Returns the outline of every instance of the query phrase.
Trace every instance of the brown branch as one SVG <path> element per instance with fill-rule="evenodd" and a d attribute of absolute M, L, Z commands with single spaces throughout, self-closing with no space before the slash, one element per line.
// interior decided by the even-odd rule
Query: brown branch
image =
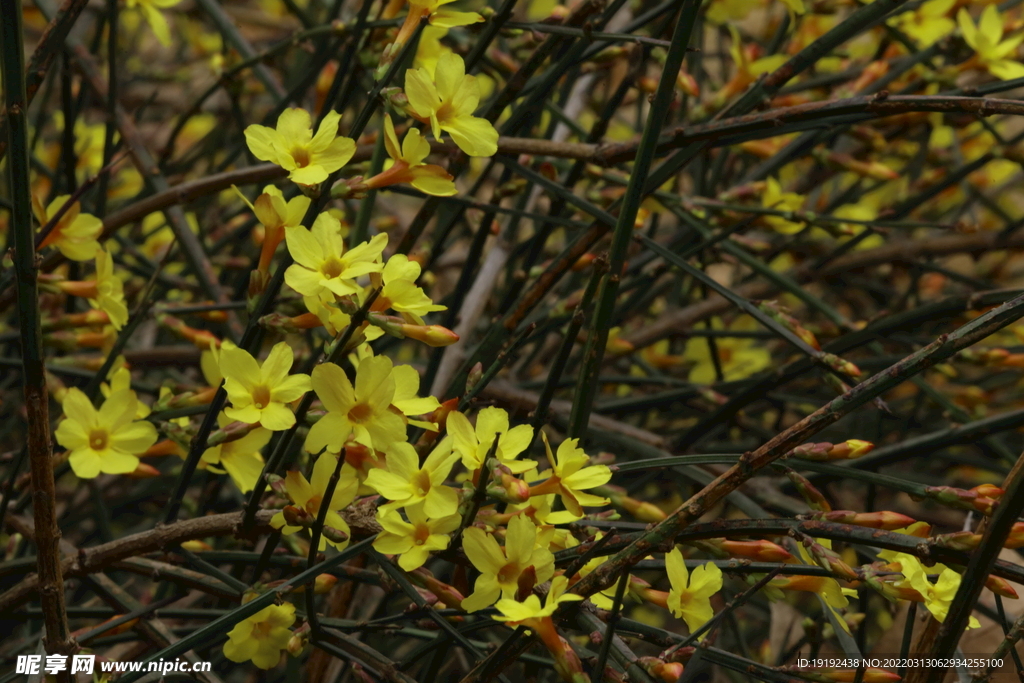
<path fill-rule="evenodd" d="M 27 104 L 31 104 L 37 91 L 43 82 L 55 55 L 59 53 L 65 39 L 81 13 L 88 4 L 88 0 L 65 0 L 45 29 L 32 55 L 26 71 L 26 86 Z M 7 150 L 6 117 L 6 110 L 0 112 L 0 160 L 2 160 Z"/>
<path fill-rule="evenodd" d="M 743 455 L 738 462 L 685 502 L 672 514 L 574 586 L 572 591 L 584 595 L 590 595 L 611 585 L 622 570 L 634 564 L 656 547 L 673 539 L 719 500 L 751 478 L 754 474 L 786 454 L 797 445 L 808 441 L 816 434 L 862 405 L 930 367 L 951 357 L 956 353 L 1019 319 L 1024 313 L 1024 294 L 982 315 L 949 334 L 944 334 L 930 344 L 859 384 L 776 436 L 756 450 Z"/>
<path fill-rule="evenodd" d="M 808 265 L 799 266 L 787 275 L 801 284 L 855 270 L 888 263 L 911 263 L 923 256 L 940 256 L 959 253 L 981 253 L 996 249 L 1024 249 L 1024 234 L 1017 234 L 1005 239 L 997 232 L 982 232 L 968 235 L 955 234 L 920 240 L 903 240 L 873 249 L 855 252 L 836 259 L 821 269 L 816 269 Z M 665 337 L 675 334 L 683 334 L 696 323 L 729 310 L 731 304 L 717 293 L 699 302 L 665 314 L 657 320 L 645 323 L 643 327 L 624 338 L 637 348 L 645 347 Z M 759 281 L 735 288 L 736 293 L 747 298 L 757 299 L 769 296 L 778 290 L 772 282 Z"/>
<path fill-rule="evenodd" d="M 237 530 L 242 520 L 242 512 L 211 515 L 165 525 L 86 549 L 80 549 L 76 557 L 64 559 L 62 566 L 65 577 L 75 577 L 95 572 L 128 558 L 146 554 L 185 541 L 217 536 L 237 535 Z M 14 608 L 33 596 L 39 586 L 39 577 L 35 574 L 30 574 L 18 584 L 0 595 L 0 613 Z M 355 537 L 364 538 L 380 530 L 373 526 L 373 519 L 364 512 L 357 509 L 343 514 Z M 268 530 L 271 517 L 275 514 L 275 510 L 262 510 L 255 515 L 257 530 Z"/>
<path fill-rule="evenodd" d="M 242 512 L 212 515 L 183 521 L 170 525 L 159 526 L 151 530 L 131 535 L 87 549 L 80 549 L 76 557 L 64 558 L 61 567 L 65 577 L 82 576 L 105 568 L 124 559 L 156 551 L 166 546 L 185 541 L 217 536 L 233 535 L 242 518 Z M 0 612 L 11 610 L 31 598 L 40 588 L 40 577 L 36 574 L 30 574 L 15 586 L 0 595 Z M 275 511 L 261 511 L 257 516 L 257 524 L 266 530 Z"/>

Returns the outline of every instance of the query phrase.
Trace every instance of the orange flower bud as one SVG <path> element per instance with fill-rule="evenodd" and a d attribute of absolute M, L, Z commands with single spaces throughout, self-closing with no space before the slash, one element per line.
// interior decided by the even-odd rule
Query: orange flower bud
<path fill-rule="evenodd" d="M 986 579 L 985 586 L 992 592 L 1005 598 L 1016 599 L 1018 595 L 1009 582 L 998 576 L 991 575 Z"/>
<path fill-rule="evenodd" d="M 171 455 L 183 456 L 186 454 L 183 448 L 176 442 L 170 439 L 165 439 L 156 443 L 138 457 L 155 457 Z"/>
<path fill-rule="evenodd" d="M 789 563 L 795 561 L 794 557 L 781 546 L 764 539 L 748 541 L 740 541 L 729 539 L 723 539 L 717 544 L 731 556 L 748 558 L 756 561 L 767 562 L 784 562 Z"/>
<path fill-rule="evenodd" d="M 695 78 L 684 70 L 681 70 L 677 76 L 676 84 L 683 92 L 692 97 L 699 97 L 700 93 L 700 88 Z"/>
<path fill-rule="evenodd" d="M 837 683 L 851 683 L 855 680 L 857 673 L 857 669 L 812 669 L 808 671 L 819 675 L 828 680 Z M 868 667 L 864 669 L 861 680 L 865 683 L 895 683 L 901 680 L 900 676 L 885 669 Z"/>
<path fill-rule="evenodd" d="M 133 479 L 138 479 L 153 478 L 161 476 L 161 472 L 156 468 L 150 465 L 143 463 L 139 463 L 134 471 L 123 475 Z"/>
<path fill-rule="evenodd" d="M 338 580 L 334 575 L 324 573 L 317 576 L 314 582 L 314 594 L 321 595 L 328 593 L 336 584 Z"/>
<path fill-rule="evenodd" d="M 574 272 L 579 272 L 587 268 L 596 260 L 597 256 L 591 253 L 587 253 L 580 256 L 570 269 Z"/>
<path fill-rule="evenodd" d="M 823 513 L 811 513 L 808 518 L 844 524 L 848 524 L 886 530 L 900 529 L 914 524 L 915 520 L 905 515 L 890 511 L 881 511 L 869 513 L 862 513 L 843 510 Z"/>
<path fill-rule="evenodd" d="M 1003 489 L 995 485 L 986 483 L 974 487 L 969 490 L 981 496 L 983 496 L 997 500 L 1001 498 L 1004 493 Z"/>

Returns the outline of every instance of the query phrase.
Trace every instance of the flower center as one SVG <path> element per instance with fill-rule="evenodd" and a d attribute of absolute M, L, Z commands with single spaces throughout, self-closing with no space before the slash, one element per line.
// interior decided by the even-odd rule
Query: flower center
<path fill-rule="evenodd" d="M 373 412 L 371 407 L 364 403 L 358 403 L 352 407 L 348 413 L 348 417 L 349 421 L 355 424 L 363 424 L 371 419 Z"/>
<path fill-rule="evenodd" d="M 443 122 L 453 114 L 453 108 L 450 101 L 445 101 L 436 112 L 436 117 L 439 122 Z"/>
<path fill-rule="evenodd" d="M 518 564 L 514 562 L 509 562 L 497 573 L 496 577 L 500 585 L 515 583 L 520 573 Z"/>
<path fill-rule="evenodd" d="M 302 146 L 295 146 L 290 152 L 290 154 L 297 165 L 301 168 L 308 166 L 310 162 L 310 155 L 308 149 Z"/>
<path fill-rule="evenodd" d="M 90 432 L 89 439 L 89 444 L 92 449 L 97 451 L 101 451 L 107 448 L 109 436 L 108 432 L 106 430 L 98 429 Z"/>
<path fill-rule="evenodd" d="M 429 472 L 426 470 L 421 470 L 413 477 L 412 484 L 415 491 L 418 496 L 426 496 L 431 488 L 431 484 Z"/>
<path fill-rule="evenodd" d="M 253 625 L 251 637 L 257 640 L 264 640 L 270 637 L 272 626 L 269 621 L 261 621 Z"/>
<path fill-rule="evenodd" d="M 270 388 L 264 385 L 256 385 L 251 392 L 255 407 L 261 410 L 267 407 L 271 402 L 271 393 Z"/>
<path fill-rule="evenodd" d="M 320 269 L 321 273 L 328 279 L 338 278 L 344 271 L 345 269 L 344 263 L 336 256 L 330 256 L 322 262 Z"/>
<path fill-rule="evenodd" d="M 417 524 L 413 534 L 413 538 L 415 545 L 419 546 L 424 544 L 430 535 L 430 528 L 425 524 Z"/>

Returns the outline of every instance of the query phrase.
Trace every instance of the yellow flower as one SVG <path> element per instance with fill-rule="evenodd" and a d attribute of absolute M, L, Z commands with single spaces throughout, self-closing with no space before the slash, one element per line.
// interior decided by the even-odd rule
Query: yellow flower
<path fill-rule="evenodd" d="M 412 445 L 403 441 L 395 441 L 387 451 L 386 469 L 376 468 L 368 473 L 365 483 L 391 502 L 381 506 L 381 510 L 391 510 L 423 503 L 425 514 L 432 519 L 454 514 L 458 508 L 459 500 L 456 489 L 443 485 L 458 457 L 452 450 L 451 439 L 445 439 L 428 455 L 421 468 L 418 454 Z"/>
<path fill-rule="evenodd" d="M 456 0 L 409 0 L 410 8 L 409 17 L 415 13 L 424 14 L 429 14 L 429 23 L 433 26 L 444 28 L 449 28 L 468 25 L 484 21 L 483 17 L 475 12 L 461 12 L 439 8 Z M 419 22 L 419 16 L 415 21 Z"/>
<path fill-rule="evenodd" d="M 404 142 L 400 145 L 390 115 L 385 115 L 384 126 L 386 150 L 391 158 L 385 166 L 385 170 L 363 182 L 366 187 L 374 189 L 402 183 L 407 183 L 427 194 L 435 196 L 450 196 L 457 193 L 452 176 L 441 166 L 423 163 L 431 151 L 430 145 L 417 129 L 408 130 Z"/>
<path fill-rule="evenodd" d="M 377 518 L 383 529 L 374 541 L 373 546 L 378 552 L 390 555 L 399 555 L 398 564 L 404 571 L 412 571 L 422 566 L 433 551 L 443 550 L 448 547 L 450 540 L 449 534 L 459 528 L 461 517 L 456 514 L 430 519 L 424 511 L 425 505 L 421 503 L 404 509 L 409 521 L 405 521 L 396 510 L 379 511 Z"/>
<path fill-rule="evenodd" d="M 80 202 L 74 202 L 40 244 L 39 249 L 53 244 L 68 259 L 76 261 L 86 261 L 93 258 L 100 246 L 97 240 L 103 229 L 102 221 L 93 215 L 82 213 Z M 69 195 L 58 196 L 44 208 L 40 200 L 33 194 L 32 201 L 35 215 L 41 227 L 46 225 L 57 213 L 70 197 Z"/>
<path fill-rule="evenodd" d="M 251 491 L 258 480 L 264 465 L 264 460 L 260 452 L 268 443 L 272 435 L 271 431 L 261 426 L 253 429 L 241 438 L 225 442 L 206 449 L 202 456 L 201 461 L 209 471 L 220 474 L 226 472 L 231 478 L 242 493 Z M 218 426 L 222 428 L 233 422 L 223 411 L 218 417 Z"/>
<path fill-rule="evenodd" d="M 393 42 L 386 47 L 381 57 L 381 62 L 377 72 L 378 78 L 386 72 L 387 67 L 395 58 L 401 49 L 414 34 L 424 16 L 428 16 L 430 25 L 427 29 L 440 30 L 440 35 L 432 34 L 429 39 L 440 49 L 439 39 L 446 33 L 448 28 L 467 25 L 484 21 L 480 14 L 473 12 L 458 12 L 439 8 L 456 0 L 409 0 L 409 11 Z M 424 49 L 422 36 L 418 51 Z M 429 35 L 425 30 L 423 36 Z"/>
<path fill-rule="evenodd" d="M 435 304 L 416 283 L 420 275 L 421 269 L 420 265 L 403 254 L 395 254 L 389 258 L 380 275 L 384 286 L 373 306 L 374 311 L 383 311 L 389 308 L 406 315 L 406 318 L 417 324 L 423 324 L 422 316 L 435 311 L 447 310 L 445 306 Z"/>
<path fill-rule="evenodd" d="M 145 451 L 157 441 L 157 430 L 150 422 L 134 420 L 137 410 L 137 400 L 134 392 L 127 390 L 115 391 L 106 399 L 99 410 L 95 409 L 85 394 L 77 388 L 69 388 L 63 403 L 65 418 L 55 430 L 56 440 L 69 451 L 69 462 L 76 476 L 83 479 L 96 477 L 100 474 L 124 474 L 134 471 L 140 462 L 137 455 Z"/>
<path fill-rule="evenodd" d="M 828 577 L 816 577 L 796 575 L 773 580 L 769 585 L 791 590 L 803 590 L 819 594 L 826 606 L 833 614 L 837 623 L 850 633 L 849 626 L 839 611 L 850 605 L 846 595 L 856 596 L 856 592 L 851 589 L 843 589 L 836 579 Z M 819 557 L 814 557 L 802 543 L 797 546 L 799 556 L 804 564 L 811 565 L 816 564 L 830 570 L 829 565 Z M 819 543 L 828 550 L 832 550 L 831 539 L 819 539 Z"/>
<path fill-rule="evenodd" d="M 925 568 L 917 557 L 903 553 L 897 553 L 896 559 L 907 582 L 921 595 L 928 610 L 939 622 L 944 622 L 948 613 L 949 607 L 957 592 L 961 582 L 961 575 L 955 571 L 941 564 L 937 564 L 932 568 L 932 573 L 939 573 L 937 582 L 933 584 L 928 580 Z M 968 628 L 979 628 L 980 624 L 976 618 L 971 615 Z"/>
<path fill-rule="evenodd" d="M 167 20 L 159 10 L 169 8 L 178 4 L 181 0 L 127 0 L 127 8 L 133 8 L 138 7 L 160 43 L 168 47 L 171 43 L 171 37 Z"/>
<path fill-rule="evenodd" d="M 497 152 L 498 133 L 488 120 L 473 116 L 480 99 L 480 88 L 475 77 L 466 74 L 463 58 L 453 53 L 440 55 L 433 77 L 424 69 L 410 69 L 406 72 L 405 93 L 409 100 L 411 110 L 417 119 L 424 123 L 429 122 L 435 139 L 440 139 L 442 130 L 448 132 L 454 141 L 466 154 L 476 157 L 491 157 Z"/>
<path fill-rule="evenodd" d="M 538 495 L 558 494 L 567 511 L 578 517 L 583 517 L 582 506 L 593 507 L 605 506 L 609 503 L 609 499 L 583 492 L 584 490 L 603 485 L 610 480 L 612 473 L 606 465 L 596 465 L 588 466 L 590 459 L 584 451 L 578 447 L 578 439 L 566 439 L 558 446 L 557 457 L 552 454 L 546 434 L 542 430 L 541 434 L 545 447 L 547 458 L 552 467 L 547 480 L 530 488 L 531 497 Z"/>
<path fill-rule="evenodd" d="M 894 21 L 895 25 L 901 30 L 916 41 L 919 47 L 924 48 L 930 46 L 951 32 L 956 26 L 956 22 L 947 16 L 956 4 L 956 0 L 927 0 L 914 11 L 909 11 L 899 15 Z"/>
<path fill-rule="evenodd" d="M 295 606 L 286 602 L 284 605 L 271 605 L 238 623 L 228 634 L 228 640 L 223 647 L 223 654 L 233 662 L 240 663 L 251 660 L 259 668 L 269 670 L 279 663 L 282 650 L 286 649 L 293 632 L 289 628 L 295 621 Z"/>
<path fill-rule="evenodd" d="M 131 390 L 131 373 L 127 366 L 124 356 L 119 356 L 108 375 L 109 382 L 101 382 L 100 387 L 101 394 L 105 399 L 109 398 L 111 394 L 120 391 L 127 391 Z M 140 420 L 146 418 L 151 412 L 150 407 L 141 401 L 137 401 L 137 405 L 135 418 Z"/>
<path fill-rule="evenodd" d="M 311 230 L 298 226 L 285 228 L 287 247 L 295 262 L 285 271 L 285 283 L 304 296 L 317 296 L 326 303 L 334 302 L 334 296 L 344 296 L 359 293 L 361 289 L 354 279 L 367 274 L 380 271 L 382 267 L 377 261 L 387 243 L 387 235 L 382 233 L 346 252 L 341 232 L 341 225 L 337 218 L 325 212 L 318 216 Z"/>
<path fill-rule="evenodd" d="M 237 347 L 225 345 L 220 352 L 220 369 L 225 379 L 225 388 L 232 406 L 224 410 L 228 418 L 250 424 L 259 423 L 268 430 L 277 431 L 288 429 L 295 423 L 294 413 L 285 405 L 299 398 L 310 389 L 310 377 L 300 373 L 289 375 L 294 359 L 293 350 L 284 342 L 279 342 L 272 349 L 267 359 L 260 365 L 249 352 Z"/>
<path fill-rule="evenodd" d="M 300 226 L 311 201 L 309 197 L 300 195 L 286 201 L 280 189 L 272 185 L 267 185 L 251 207 L 255 215 L 265 229 L 258 269 L 264 271 L 269 269 L 270 262 L 280 242 L 284 237 L 286 228 Z"/>
<path fill-rule="evenodd" d="M 804 197 L 797 193 L 782 191 L 779 182 L 773 178 L 768 178 L 762 196 L 762 207 L 779 211 L 798 211 L 802 209 L 804 202 Z M 765 215 L 764 220 L 772 229 L 782 234 L 796 234 L 804 229 L 805 223 L 791 221 L 777 215 Z"/>
<path fill-rule="evenodd" d="M 439 400 L 432 396 L 419 397 L 420 376 L 416 369 L 409 365 L 400 365 L 393 368 L 392 375 L 395 382 L 395 392 L 391 405 L 400 412 L 408 417 L 426 415 L 431 413 L 440 406 Z M 436 430 L 436 424 L 419 420 L 408 419 L 410 424 L 427 429 Z"/>
<path fill-rule="evenodd" d="M 477 527 L 467 528 L 464 533 L 463 544 L 466 555 L 481 574 L 476 581 L 473 594 L 463 600 L 462 607 L 467 612 L 477 611 L 493 604 L 500 597 L 514 599 L 520 588 L 520 577 L 532 567 L 533 581 L 539 585 L 552 577 L 554 572 L 554 557 L 547 548 L 537 547 L 537 529 L 531 520 L 524 515 L 517 515 L 508 522 L 504 548 L 498 545 L 494 537 Z"/>
<path fill-rule="evenodd" d="M 510 504 L 507 509 L 508 512 L 522 511 L 531 517 L 538 526 L 547 529 L 552 529 L 556 525 L 567 524 L 579 520 L 582 515 L 577 515 L 567 510 L 552 510 L 557 494 L 535 495 L 531 494 L 527 502 Z M 549 471 L 539 472 L 536 468 L 528 471 L 522 475 L 523 481 L 533 484 L 548 480 Z"/>
<path fill-rule="evenodd" d="M 960 9 L 957 18 L 965 42 L 975 50 L 978 59 L 991 74 L 1002 80 L 1007 80 L 1024 77 L 1024 65 L 1015 59 L 1016 50 L 1024 38 L 1023 33 L 1003 41 L 1004 22 L 996 6 L 990 4 L 985 9 L 976 27 L 965 7 Z"/>
<path fill-rule="evenodd" d="M 98 247 L 95 255 L 96 263 L 96 272 L 95 277 L 97 297 L 89 299 L 90 305 L 107 313 L 111 323 L 116 330 L 120 330 L 128 321 L 128 310 L 125 302 L 122 281 L 115 275 L 113 260 L 110 253 Z"/>
<path fill-rule="evenodd" d="M 568 602 L 583 600 L 582 596 L 566 592 L 568 585 L 568 579 L 561 575 L 552 579 L 550 589 L 542 606 L 539 598 L 535 595 L 531 594 L 522 602 L 506 598 L 498 601 L 495 606 L 502 615 L 492 617 L 496 620 L 506 622 L 515 625 L 534 619 L 552 616 L 560 604 Z"/>
<path fill-rule="evenodd" d="M 709 599 L 722 588 L 722 572 L 714 563 L 710 562 L 694 569 L 692 575 L 688 572 L 681 553 L 677 547 L 666 555 L 666 567 L 671 586 L 668 599 L 668 606 L 673 615 L 684 620 L 692 634 L 715 615 Z"/>
<path fill-rule="evenodd" d="M 309 186 L 316 185 L 326 180 L 330 174 L 342 168 L 352 157 L 355 151 L 355 141 L 337 135 L 340 114 L 335 111 L 328 112 L 320 124 L 314 137 L 310 115 L 305 109 L 288 108 L 278 118 L 276 129 L 254 124 L 247 127 L 244 132 L 248 146 L 256 158 L 274 163 L 289 171 L 289 178 L 297 184 Z"/>
<path fill-rule="evenodd" d="M 707 20 L 715 24 L 724 25 L 735 21 L 744 19 L 753 9 L 764 5 L 764 0 L 712 0 L 706 13 Z"/>
<path fill-rule="evenodd" d="M 315 453 L 326 447 L 329 451 L 340 452 L 350 435 L 357 442 L 370 448 L 386 451 L 391 443 L 405 440 L 405 424 L 403 419 L 390 410 L 395 393 L 395 380 L 392 373 L 393 366 L 391 360 L 383 355 L 364 359 L 358 364 L 354 388 L 343 370 L 335 364 L 323 363 L 312 371 L 312 385 L 327 412 L 309 431 L 305 444 L 306 451 Z"/>
<path fill-rule="evenodd" d="M 297 471 L 289 471 L 286 475 L 284 485 L 289 498 L 295 506 L 301 509 L 313 520 L 317 519 L 328 486 L 338 462 L 338 455 L 329 452 L 321 455 L 314 465 L 310 481 Z M 340 476 L 326 513 L 324 525 L 339 530 L 350 536 L 350 528 L 339 512 L 350 504 L 357 494 L 359 483 L 357 472 L 351 465 L 345 463 L 342 467 Z M 298 531 L 301 527 L 287 525 L 283 512 L 278 512 L 271 518 L 271 526 L 276 529 L 281 529 L 283 534 L 289 535 Z M 328 543 L 340 550 L 348 546 L 349 539 L 339 542 L 332 541 L 321 535 L 318 549 L 323 551 Z"/>
<path fill-rule="evenodd" d="M 771 362 L 771 357 L 762 340 L 739 337 L 719 337 L 714 341 L 724 381 L 731 381 L 745 378 L 768 367 Z M 687 341 L 684 353 L 685 358 L 695 364 L 689 371 L 689 381 L 696 384 L 711 384 L 716 381 L 715 367 L 708 341 L 706 338 L 693 337 Z M 729 329 L 735 331 L 746 331 L 756 328 L 756 323 L 747 316 L 742 316 L 731 322 Z M 712 318 L 712 329 L 724 329 L 720 319 Z"/>
<path fill-rule="evenodd" d="M 495 457 L 515 474 L 525 472 L 536 467 L 537 463 L 532 460 L 516 460 L 517 456 L 529 447 L 533 436 L 533 428 L 528 425 L 518 425 L 510 430 L 508 413 L 502 409 L 489 406 L 478 413 L 475 431 L 466 416 L 455 410 L 447 416 L 447 430 L 453 436 L 455 451 L 461 456 L 463 465 L 469 470 L 474 471 L 480 468 L 492 446 L 496 435 L 500 433 Z"/>
<path fill-rule="evenodd" d="M 414 67 L 425 69 L 433 79 L 438 59 L 443 54 L 449 53 L 451 50 L 440 41 L 449 32 L 447 28 L 428 26 L 423 28 L 414 61 Z"/>

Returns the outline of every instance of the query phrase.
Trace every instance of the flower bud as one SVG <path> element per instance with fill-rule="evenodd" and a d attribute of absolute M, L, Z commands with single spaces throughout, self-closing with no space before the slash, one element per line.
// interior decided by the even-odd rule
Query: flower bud
<path fill-rule="evenodd" d="M 472 392 L 476 385 L 479 383 L 483 376 L 483 367 L 481 362 L 476 362 L 472 367 L 467 374 L 466 385 L 466 390 L 467 394 Z"/>
<path fill-rule="evenodd" d="M 279 475 L 270 473 L 266 477 L 267 483 L 276 494 L 283 496 L 287 496 L 287 492 L 285 486 L 285 479 Z"/>
<path fill-rule="evenodd" d="M 869 513 L 862 513 L 844 510 L 826 512 L 814 512 L 807 515 L 807 519 L 812 519 L 850 525 L 861 526 L 878 529 L 891 530 L 903 528 L 914 524 L 915 520 L 905 515 L 890 511 L 881 511 Z"/>
<path fill-rule="evenodd" d="M 339 544 L 347 542 L 350 538 L 348 534 L 341 530 L 330 526 L 325 525 L 322 529 L 322 535 L 329 541 L 333 543 Z"/>
<path fill-rule="evenodd" d="M 767 562 L 789 562 L 794 561 L 793 555 L 780 546 L 765 539 L 745 541 L 727 539 L 721 539 L 719 544 L 720 548 L 731 556 L 748 558 L 756 561 Z"/>
<path fill-rule="evenodd" d="M 873 443 L 866 441 L 853 439 L 837 444 L 833 444 L 829 442 L 821 442 L 804 444 L 795 448 L 787 454 L 787 457 L 794 457 L 806 460 L 823 462 L 834 460 L 857 458 L 871 451 L 874 447 Z"/>
<path fill-rule="evenodd" d="M 209 551 L 213 549 L 212 546 L 200 540 L 194 540 L 184 541 L 180 544 L 182 548 L 194 552 Z"/>
<path fill-rule="evenodd" d="M 328 593 L 336 584 L 338 580 L 334 575 L 325 573 L 317 576 L 314 582 L 314 594 L 321 595 Z"/>
<path fill-rule="evenodd" d="M 1017 599 L 1018 595 L 1009 582 L 998 576 L 991 575 L 986 579 L 985 586 L 992 592 L 1003 597 L 1013 599 Z"/>
<path fill-rule="evenodd" d="M 439 325 L 420 325 L 402 324 L 400 327 L 402 335 L 422 342 L 432 347 L 442 347 L 451 345 L 460 340 L 459 336 L 451 330 Z"/>
<path fill-rule="evenodd" d="M 161 472 L 156 468 L 145 463 L 140 462 L 137 466 L 135 470 L 124 475 L 132 479 L 138 479 L 153 478 L 161 476 Z"/>
<path fill-rule="evenodd" d="M 659 679 L 667 683 L 676 683 L 682 675 L 683 671 L 683 665 L 678 662 L 666 662 L 659 658 L 647 656 L 637 658 L 637 663 L 641 665 L 652 677 Z"/>
<path fill-rule="evenodd" d="M 288 505 L 283 508 L 282 513 L 286 522 L 290 526 L 308 526 L 313 520 L 305 510 L 292 505 Z"/>
<path fill-rule="evenodd" d="M 301 655 L 308 641 L 308 635 L 305 633 L 294 633 L 289 639 L 286 646 L 286 650 L 290 656 L 297 657 Z"/>

